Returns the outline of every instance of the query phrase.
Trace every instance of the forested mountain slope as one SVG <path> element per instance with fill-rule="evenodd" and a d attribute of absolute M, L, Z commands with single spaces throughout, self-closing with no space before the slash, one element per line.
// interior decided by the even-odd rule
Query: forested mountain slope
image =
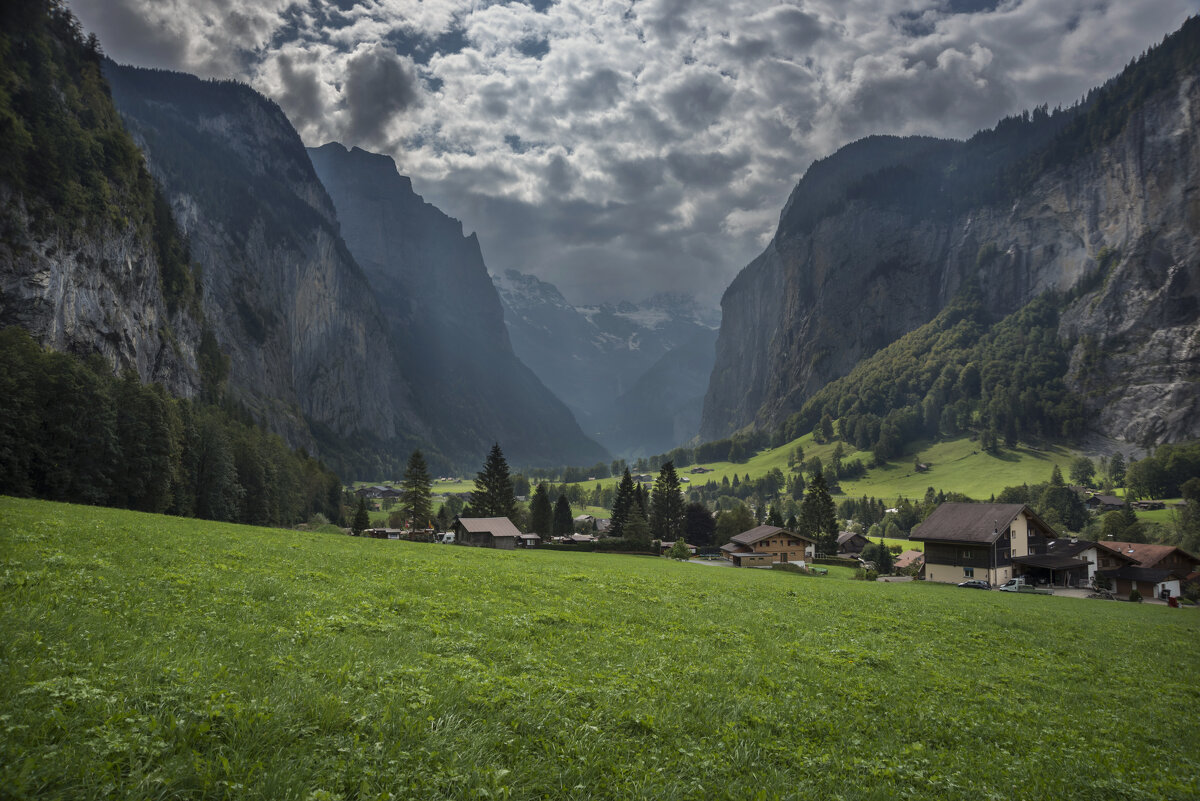
<path fill-rule="evenodd" d="M 178 235 L 168 207 L 145 168 L 137 148 L 124 129 L 104 82 L 97 42 L 83 39 L 78 23 L 66 10 L 39 2 L 17 0 L 0 7 L 0 327 L 19 324 L 44 345 L 81 355 L 100 354 L 112 369 L 132 369 L 142 381 L 159 381 L 177 395 L 196 395 L 202 382 L 196 356 L 202 338 L 198 288 L 191 273 L 187 248 Z"/>
<path fill-rule="evenodd" d="M 713 440 L 746 427 L 778 427 L 831 381 L 849 373 L 859 361 L 934 318 L 968 283 L 977 286 L 983 330 L 1046 292 L 1056 292 L 1056 332 L 1069 354 L 1060 377 L 1080 398 L 1093 431 L 1141 445 L 1200 436 L 1200 137 L 1196 136 L 1200 101 L 1200 18 L 1195 18 L 1074 109 L 1011 118 L 965 142 L 915 138 L 871 137 L 812 165 L 784 207 L 776 235 L 763 254 L 745 268 L 725 293 L 716 364 L 706 397 L 700 436 Z"/>

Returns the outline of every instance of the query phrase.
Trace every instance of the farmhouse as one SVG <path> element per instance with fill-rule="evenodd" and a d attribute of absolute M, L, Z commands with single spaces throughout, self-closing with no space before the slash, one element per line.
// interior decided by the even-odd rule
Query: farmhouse
<path fill-rule="evenodd" d="M 1117 511 L 1121 509 L 1125 506 L 1125 501 L 1119 497 L 1108 495 L 1096 494 L 1085 500 L 1085 504 L 1091 508 L 1100 512 Z"/>
<path fill-rule="evenodd" d="M 402 493 L 396 488 L 380 485 L 375 485 L 371 486 L 365 486 L 355 490 L 355 494 L 359 497 L 368 499 L 399 498 Z"/>
<path fill-rule="evenodd" d="M 712 472 L 712 469 L 701 466 L 697 466 L 689 471 L 690 473 L 695 474 L 702 474 Z"/>
<path fill-rule="evenodd" d="M 1046 554 L 1046 543 L 1055 536 L 1053 530 L 1025 504 L 965 503 L 944 503 L 913 531 L 909 539 L 925 542 L 926 578 L 931 581 L 957 583 L 969 578 L 983 579 L 995 584 L 1003 583 L 1021 573 L 1021 566 L 1014 561 L 1018 558 Z M 1082 560 L 1056 561 L 1054 566 L 1060 570 L 1087 566 Z"/>
<path fill-rule="evenodd" d="M 503 549 L 515 549 L 521 541 L 522 534 L 506 516 L 497 518 L 456 518 L 453 525 L 456 544 Z"/>
<path fill-rule="evenodd" d="M 1106 569 L 1099 571 L 1113 583 L 1114 592 L 1119 595 L 1128 595 L 1134 588 L 1144 597 L 1154 597 L 1179 596 L 1189 574 L 1200 567 L 1200 559 L 1174 546 L 1123 542 L 1106 542 L 1099 545 L 1107 550 L 1109 558 L 1122 557 L 1130 561 L 1114 569 Z"/>
<path fill-rule="evenodd" d="M 839 555 L 856 557 L 864 550 L 870 541 L 862 534 L 850 531 L 844 531 L 839 533 L 837 541 L 837 551 Z"/>
<path fill-rule="evenodd" d="M 774 563 L 801 562 L 815 554 L 816 542 L 811 538 L 773 526 L 763 525 L 732 537 L 729 543 L 721 546 L 722 555 L 738 567 L 761 566 L 769 566 Z"/>
<path fill-rule="evenodd" d="M 1014 562 L 1021 566 L 1014 575 L 1025 576 L 1033 583 L 1063 586 L 1087 587 L 1091 585 L 1097 572 L 1104 567 L 1115 568 L 1135 564 L 1133 559 L 1113 552 L 1096 542 L 1074 538 L 1060 538 L 1047 541 L 1045 554 L 1014 558 Z"/>

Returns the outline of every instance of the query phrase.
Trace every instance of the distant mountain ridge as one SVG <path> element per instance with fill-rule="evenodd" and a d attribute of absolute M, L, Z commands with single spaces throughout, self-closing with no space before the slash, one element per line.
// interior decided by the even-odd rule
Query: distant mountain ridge
<path fill-rule="evenodd" d="M 515 351 L 571 409 L 587 432 L 615 453 L 633 456 L 662 452 L 693 438 L 698 430 L 700 401 L 712 364 L 712 344 L 719 318 L 685 293 L 659 293 L 642 302 L 573 306 L 552 283 L 511 270 L 492 276 L 504 305 L 505 322 Z M 672 375 L 667 384 L 655 380 L 655 375 Z"/>
<path fill-rule="evenodd" d="M 965 142 L 921 138 L 869 137 L 811 166 L 785 205 L 775 237 L 763 252 L 740 273 L 726 292 L 715 366 L 704 403 L 701 438 L 713 440 L 747 428 L 778 428 L 829 382 L 847 374 L 861 360 L 931 320 L 969 283 L 974 282 L 993 322 L 1051 290 L 1063 298 L 1057 333 L 1072 349 L 1066 382 L 1082 396 L 1097 434 L 1143 445 L 1200 436 L 1200 216 L 1195 198 L 1200 187 L 1200 119 L 1200 18 L 1195 18 L 1076 108 L 1052 114 L 1045 109 L 1007 120 Z"/>

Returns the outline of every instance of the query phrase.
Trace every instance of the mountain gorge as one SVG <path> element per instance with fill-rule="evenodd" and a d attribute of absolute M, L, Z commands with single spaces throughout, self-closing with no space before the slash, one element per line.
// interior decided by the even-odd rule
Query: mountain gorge
<path fill-rule="evenodd" d="M 346 244 L 366 275 L 385 316 L 405 383 L 411 389 L 418 413 L 447 453 L 483 453 L 494 440 L 503 443 L 508 457 L 521 464 L 594 463 L 607 457 L 605 450 L 586 438 L 568 409 L 515 354 L 510 344 L 500 300 L 487 272 L 476 236 L 463 236 L 462 225 L 416 195 L 408 178 L 400 175 L 392 158 L 331 143 L 308 151 L 317 173 L 333 200 Z"/>
<path fill-rule="evenodd" d="M 664 452 L 693 438 L 698 430 L 701 403 L 712 367 L 717 314 L 698 305 L 692 296 L 676 293 L 659 293 L 642 302 L 576 306 L 567 301 L 555 286 L 534 276 L 510 270 L 492 277 L 504 305 L 504 318 L 515 352 L 570 408 L 587 432 L 615 453 L 634 457 Z"/>
<path fill-rule="evenodd" d="M 700 437 L 713 440 L 748 427 L 777 428 L 831 381 L 847 374 L 858 362 L 931 320 L 968 286 L 978 291 L 985 324 L 994 323 L 1048 292 L 1057 298 L 1057 334 L 1071 353 L 1064 380 L 1082 397 L 1093 432 L 1142 446 L 1200 436 L 1200 140 L 1196 135 L 1200 93 L 1200 20 L 1193 20 L 1074 109 L 1015 117 L 964 142 L 919 138 L 874 137 L 854 143 L 810 167 L 785 206 L 773 241 L 738 276 L 722 298 L 723 319 L 713 374 L 705 399 Z"/>

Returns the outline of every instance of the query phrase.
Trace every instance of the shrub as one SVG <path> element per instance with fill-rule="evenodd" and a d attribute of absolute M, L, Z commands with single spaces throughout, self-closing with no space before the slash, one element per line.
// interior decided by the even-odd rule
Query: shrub
<path fill-rule="evenodd" d="M 1129 601 L 1134 602 L 1140 602 L 1143 600 L 1142 596 L 1138 590 L 1135 588 L 1130 591 L 1129 597 Z"/>

